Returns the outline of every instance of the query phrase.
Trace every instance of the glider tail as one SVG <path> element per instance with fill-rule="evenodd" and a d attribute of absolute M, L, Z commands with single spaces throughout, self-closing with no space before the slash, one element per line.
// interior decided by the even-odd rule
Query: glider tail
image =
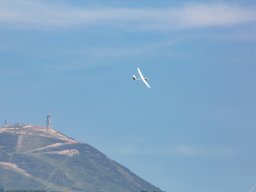
<path fill-rule="evenodd" d="M 132 78 L 133 80 L 137 80 L 136 76 L 134 74 Z"/>

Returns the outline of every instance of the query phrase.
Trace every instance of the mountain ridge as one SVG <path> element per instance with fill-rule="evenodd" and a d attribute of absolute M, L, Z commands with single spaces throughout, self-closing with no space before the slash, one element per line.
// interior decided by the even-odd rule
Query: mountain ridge
<path fill-rule="evenodd" d="M 3 125 L 0 129 L 0 174 L 2 178 L 0 181 L 0 185 L 9 190 L 23 189 L 55 191 L 75 191 L 98 192 L 109 192 L 122 191 L 127 192 L 152 191 L 162 191 L 141 178 L 122 165 L 112 160 L 95 148 L 85 143 L 79 142 L 50 127 L 45 127 L 28 124 L 15 124 L 13 125 Z"/>

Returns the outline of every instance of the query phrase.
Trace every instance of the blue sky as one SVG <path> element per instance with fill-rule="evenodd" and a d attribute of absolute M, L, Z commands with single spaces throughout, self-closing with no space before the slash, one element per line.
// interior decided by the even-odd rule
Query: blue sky
<path fill-rule="evenodd" d="M 54 128 L 80 141 L 93 145 L 112 159 L 124 165 L 146 180 L 168 192 L 246 192 L 256 183 L 255 149 L 256 119 L 256 91 L 255 87 L 256 75 L 256 4 L 253 0 L 215 1 L 179 1 L 157 0 L 124 1 L 110 0 L 105 1 L 59 0 L 9 0 L 0 2 L 0 76 L 1 98 L 0 116 L 3 122 L 6 117 L 10 123 L 20 122 L 45 125 L 46 115 L 51 113 Z M 132 81 L 131 77 L 135 72 L 138 65 L 150 79 L 151 89 L 147 89 L 142 83 Z"/>

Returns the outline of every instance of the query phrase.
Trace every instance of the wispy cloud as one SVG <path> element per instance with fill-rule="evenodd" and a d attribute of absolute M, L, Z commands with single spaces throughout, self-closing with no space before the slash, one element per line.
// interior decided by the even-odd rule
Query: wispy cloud
<path fill-rule="evenodd" d="M 169 7 L 160 9 L 144 8 L 114 8 L 108 7 L 91 9 L 87 8 L 53 4 L 45 1 L 37 0 L 12 0 L 8 1 L 0 1 L 0 24 L 25 27 L 50 27 L 56 28 L 61 27 L 84 26 L 88 27 L 103 26 L 134 30 L 168 30 L 180 28 L 186 28 L 222 26 L 229 26 L 256 21 L 256 9 L 236 6 L 228 4 L 189 4 L 176 7 Z"/>
<path fill-rule="evenodd" d="M 215 157 L 223 157 L 234 156 L 236 153 L 237 152 L 233 149 L 222 147 L 195 147 L 191 146 L 181 145 L 182 146 L 177 146 L 173 148 L 173 151 L 178 154 L 180 155 L 192 157 L 208 156 Z"/>
<path fill-rule="evenodd" d="M 255 189 L 256 185 L 254 185 L 250 190 L 249 192 L 253 192 Z"/>
<path fill-rule="evenodd" d="M 150 146 L 145 147 L 141 146 L 139 150 L 137 147 L 131 146 L 126 147 L 122 148 L 122 147 L 118 149 L 118 148 L 115 149 L 117 153 L 119 153 L 123 155 L 134 156 L 142 156 L 140 155 L 147 156 L 179 156 L 193 158 L 214 157 L 212 158 L 231 157 L 237 155 L 237 151 L 233 149 L 224 147 L 202 147 L 198 146 L 180 145 L 174 145 L 176 146 L 162 147 L 148 147 Z"/>

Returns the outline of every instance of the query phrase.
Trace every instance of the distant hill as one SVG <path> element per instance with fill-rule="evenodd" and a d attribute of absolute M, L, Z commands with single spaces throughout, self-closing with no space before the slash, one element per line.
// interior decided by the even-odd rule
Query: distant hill
<path fill-rule="evenodd" d="M 19 189 L 28 190 L 40 190 L 64 192 L 72 191 L 97 192 L 135 192 L 146 191 L 151 192 L 161 190 L 142 179 L 123 166 L 112 160 L 102 153 L 93 147 L 84 143 L 80 143 L 73 139 L 51 128 L 47 128 L 39 126 L 15 124 L 16 125 L 6 125 L 0 128 L 0 189 L 2 186 L 6 190 L 15 190 Z"/>

